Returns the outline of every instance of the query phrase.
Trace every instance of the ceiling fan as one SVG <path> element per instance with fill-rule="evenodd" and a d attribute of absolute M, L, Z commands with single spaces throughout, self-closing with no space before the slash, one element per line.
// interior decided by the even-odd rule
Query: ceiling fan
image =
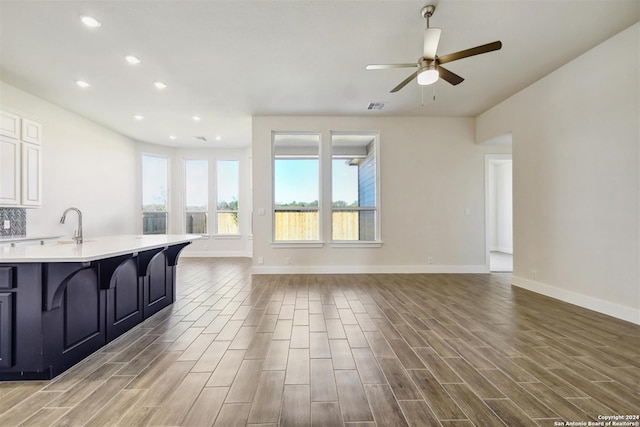
<path fill-rule="evenodd" d="M 417 63 L 387 64 L 371 64 L 366 66 L 366 70 L 372 70 L 398 68 L 417 68 L 417 70 L 390 91 L 392 93 L 397 92 L 409 83 L 416 78 L 419 85 L 429 85 L 434 83 L 440 78 L 453 85 L 458 85 L 465 79 L 441 66 L 443 64 L 468 57 L 501 49 L 502 43 L 498 41 L 438 57 L 436 53 L 442 29 L 429 27 L 429 20 L 435 10 L 435 5 L 428 5 L 421 9 L 422 16 L 427 20 L 427 26 L 425 30 L 423 55 L 419 58 Z"/>

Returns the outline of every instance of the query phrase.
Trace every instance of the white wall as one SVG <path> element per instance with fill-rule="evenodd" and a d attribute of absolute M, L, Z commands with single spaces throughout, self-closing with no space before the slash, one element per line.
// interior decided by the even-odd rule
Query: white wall
<path fill-rule="evenodd" d="M 639 56 L 640 24 L 635 24 L 478 117 L 476 133 L 479 142 L 512 132 L 513 137 L 514 239 L 514 284 L 640 324 L 640 175 L 640 113 Z"/>
<path fill-rule="evenodd" d="M 138 142 L 136 146 L 136 233 L 142 233 L 141 190 L 141 154 L 151 154 L 164 156 L 170 159 L 170 179 L 169 198 L 170 202 L 169 223 L 169 232 L 175 234 L 181 234 L 185 232 L 183 217 L 184 201 L 184 159 L 208 159 L 210 172 L 208 188 L 211 195 L 210 202 L 209 226 L 213 228 L 213 208 L 216 204 L 213 199 L 215 178 L 212 174 L 212 167 L 217 160 L 231 160 L 236 158 L 239 162 L 240 181 L 239 192 L 239 220 L 240 236 L 234 237 L 208 235 L 190 245 L 182 252 L 182 256 L 225 257 L 233 256 L 250 257 L 252 252 L 251 220 L 252 200 L 250 181 L 250 164 L 251 152 L 250 148 L 229 149 L 217 148 L 175 148 Z"/>
<path fill-rule="evenodd" d="M 487 205 L 488 203 L 487 216 L 487 228 L 489 240 L 489 251 L 496 251 L 498 244 L 498 234 L 497 211 L 496 172 L 496 164 L 490 161 L 489 160 L 488 168 L 486 172 L 487 176 L 484 178 L 488 180 L 488 185 L 487 189 L 488 195 Z"/>
<path fill-rule="evenodd" d="M 495 165 L 496 193 L 495 205 L 496 223 L 496 231 L 495 250 L 506 253 L 513 253 L 513 242 L 512 191 L 512 161 L 501 163 Z"/>
<path fill-rule="evenodd" d="M 83 212 L 83 229 L 85 237 L 115 234 L 131 234 L 135 231 L 132 219 L 134 210 L 135 146 L 132 140 L 73 113 L 6 83 L 0 81 L 0 104 L 3 108 L 38 119 L 43 126 L 42 161 L 43 203 L 41 209 L 27 209 L 27 235 L 59 235 L 72 236 L 76 225 L 75 213 L 70 215 L 65 225 L 60 225 L 59 220 L 66 207 L 75 206 Z"/>
<path fill-rule="evenodd" d="M 475 120 L 471 118 L 378 117 L 253 117 L 253 158 L 254 212 L 265 208 L 266 216 L 254 216 L 254 272 L 345 272 L 486 271 L 485 255 L 484 154 L 494 152 L 510 152 L 510 147 L 475 145 Z M 382 248 L 345 248 L 331 247 L 329 225 L 325 226 L 323 232 L 324 246 L 320 248 L 277 248 L 272 245 L 272 182 L 271 131 L 308 131 L 321 132 L 324 148 L 328 149 L 330 131 L 380 131 L 381 226 Z M 322 182 L 325 192 L 331 182 L 331 176 L 323 175 Z M 285 265 L 284 258 L 291 257 L 291 265 Z M 264 265 L 258 265 L 258 257 L 264 257 Z M 428 257 L 433 257 L 433 265 L 427 263 Z M 469 209 L 470 215 L 465 215 L 465 209 Z"/>

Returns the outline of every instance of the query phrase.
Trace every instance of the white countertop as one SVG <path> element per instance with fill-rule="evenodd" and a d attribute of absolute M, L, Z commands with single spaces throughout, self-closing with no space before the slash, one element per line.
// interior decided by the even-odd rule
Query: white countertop
<path fill-rule="evenodd" d="M 114 236 L 86 238 L 83 244 L 77 244 L 70 240 L 62 240 L 43 245 L 39 245 L 19 247 L 0 247 L 0 263 L 27 263 L 50 262 L 85 262 L 138 252 L 151 249 L 193 241 L 199 239 L 200 235 L 121 235 Z"/>
<path fill-rule="evenodd" d="M 33 241 L 42 240 L 59 239 L 63 236 L 59 235 L 29 235 L 25 236 L 17 237 L 14 236 L 0 237 L 0 244 L 5 243 L 15 243 Z"/>

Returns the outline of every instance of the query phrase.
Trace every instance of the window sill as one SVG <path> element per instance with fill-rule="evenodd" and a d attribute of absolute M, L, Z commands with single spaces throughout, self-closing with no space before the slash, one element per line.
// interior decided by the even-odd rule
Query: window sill
<path fill-rule="evenodd" d="M 243 237 L 240 235 L 213 235 L 211 236 L 215 239 L 225 240 L 226 239 L 232 240 L 236 239 L 240 239 Z"/>
<path fill-rule="evenodd" d="M 271 245 L 274 249 L 297 248 L 322 248 L 324 245 L 324 243 L 319 241 L 313 241 L 309 242 L 303 241 L 290 241 L 286 242 L 272 242 Z"/>
<path fill-rule="evenodd" d="M 339 241 L 331 242 L 331 247 L 334 248 L 377 248 L 382 247 L 383 243 L 382 241 L 362 242 L 357 242 L 345 241 L 343 242 Z"/>

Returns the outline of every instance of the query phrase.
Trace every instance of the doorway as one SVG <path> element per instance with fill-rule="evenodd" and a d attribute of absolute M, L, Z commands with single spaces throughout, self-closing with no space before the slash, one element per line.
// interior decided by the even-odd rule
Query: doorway
<path fill-rule="evenodd" d="M 485 157 L 485 175 L 486 231 L 486 256 L 489 272 L 513 272 L 513 206 L 512 197 L 513 193 L 512 176 L 512 154 L 492 154 Z"/>

